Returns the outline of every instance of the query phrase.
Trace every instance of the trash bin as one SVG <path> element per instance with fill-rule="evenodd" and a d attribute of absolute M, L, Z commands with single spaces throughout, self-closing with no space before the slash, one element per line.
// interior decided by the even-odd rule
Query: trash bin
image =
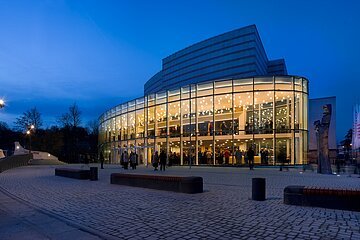
<path fill-rule="evenodd" d="M 266 187 L 265 178 L 252 178 L 252 200 L 260 201 L 264 201 L 266 198 Z"/>
<path fill-rule="evenodd" d="M 98 179 L 98 167 L 90 167 L 90 180 L 93 181 L 97 181 Z"/>

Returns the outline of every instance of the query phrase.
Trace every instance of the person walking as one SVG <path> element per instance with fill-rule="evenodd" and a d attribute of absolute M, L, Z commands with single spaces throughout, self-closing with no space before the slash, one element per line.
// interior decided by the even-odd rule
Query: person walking
<path fill-rule="evenodd" d="M 124 170 L 125 168 L 127 170 L 128 169 L 129 157 L 127 151 L 124 151 L 122 162 L 123 161 Z"/>
<path fill-rule="evenodd" d="M 154 168 L 154 171 L 157 171 L 158 169 L 157 170 L 159 162 L 159 158 L 158 151 L 154 151 L 156 152 L 152 155 L 152 164 Z"/>
<path fill-rule="evenodd" d="M 165 171 L 166 159 L 166 154 L 164 150 L 162 150 L 160 154 L 160 171 L 163 171 L 161 170 Z"/>
<path fill-rule="evenodd" d="M 100 157 L 101 169 L 104 169 L 103 165 L 104 163 L 104 156 L 102 150 L 100 153 Z"/>
<path fill-rule="evenodd" d="M 249 160 L 249 166 L 250 170 L 254 170 L 254 157 L 255 153 L 253 149 L 251 148 L 253 147 L 250 147 L 247 152 L 248 162 Z"/>
<path fill-rule="evenodd" d="M 240 148 L 238 148 L 235 153 L 236 163 L 236 164 L 240 165 L 242 160 L 242 151 L 241 153 Z"/>
<path fill-rule="evenodd" d="M 228 149 L 225 149 L 224 153 L 225 163 L 227 166 L 229 163 L 230 153 Z"/>
<path fill-rule="evenodd" d="M 136 154 L 132 152 L 131 151 L 130 158 L 130 159 L 132 170 L 135 170 L 136 168 Z"/>

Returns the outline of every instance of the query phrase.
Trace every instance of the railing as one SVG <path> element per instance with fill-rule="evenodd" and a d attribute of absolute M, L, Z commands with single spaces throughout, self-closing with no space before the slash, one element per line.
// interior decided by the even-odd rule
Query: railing
<path fill-rule="evenodd" d="M 9 169 L 28 165 L 30 159 L 32 159 L 32 156 L 29 154 L 26 154 L 22 155 L 13 155 L 0 160 L 0 173 Z"/>

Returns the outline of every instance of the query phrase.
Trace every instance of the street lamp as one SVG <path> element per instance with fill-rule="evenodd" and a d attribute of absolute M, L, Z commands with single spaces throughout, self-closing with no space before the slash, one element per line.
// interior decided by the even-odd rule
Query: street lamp
<path fill-rule="evenodd" d="M 4 107 L 5 107 L 5 101 L 2 99 L 0 99 L 0 109 Z"/>
<path fill-rule="evenodd" d="M 36 131 L 35 130 L 35 126 L 32 124 L 30 125 L 29 126 L 28 124 L 26 133 L 29 137 L 29 154 L 31 155 L 32 148 L 31 145 L 31 136 L 32 132 Z"/>

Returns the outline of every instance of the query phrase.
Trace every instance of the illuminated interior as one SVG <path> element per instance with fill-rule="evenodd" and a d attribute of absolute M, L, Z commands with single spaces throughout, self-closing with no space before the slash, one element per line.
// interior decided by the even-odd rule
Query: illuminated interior
<path fill-rule="evenodd" d="M 308 125 L 307 121 L 308 105 L 308 82 L 306 78 L 291 76 L 279 76 L 274 77 L 259 77 L 208 82 L 184 86 L 178 89 L 153 94 L 116 106 L 102 115 L 99 120 L 99 147 L 109 163 L 119 163 L 121 154 L 125 152 L 137 152 L 141 164 L 150 164 L 152 155 L 156 151 L 166 151 L 168 158 L 167 162 L 172 165 L 247 165 L 246 151 L 251 147 L 255 150 L 255 164 L 262 165 L 272 165 L 287 164 L 294 165 L 307 163 L 307 137 Z"/>

